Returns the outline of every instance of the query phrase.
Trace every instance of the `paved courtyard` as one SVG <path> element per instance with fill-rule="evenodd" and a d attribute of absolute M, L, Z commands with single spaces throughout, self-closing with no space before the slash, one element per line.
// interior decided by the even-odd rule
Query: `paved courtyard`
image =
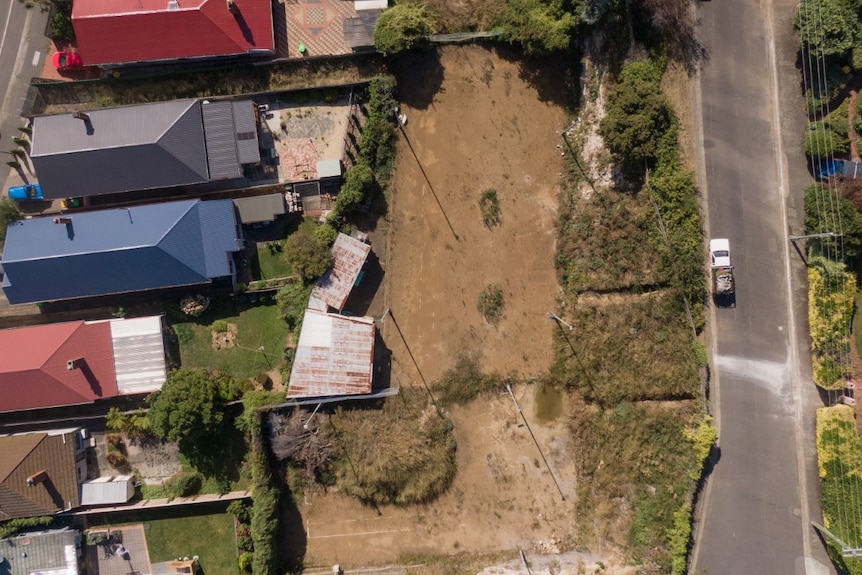
<path fill-rule="evenodd" d="M 137 524 L 109 530 L 111 533 L 120 532 L 122 541 L 107 545 L 87 545 L 86 549 L 88 566 L 92 575 L 139 575 L 152 573 L 145 533 L 143 525 Z M 119 543 L 128 554 L 122 557 L 116 553 Z"/>

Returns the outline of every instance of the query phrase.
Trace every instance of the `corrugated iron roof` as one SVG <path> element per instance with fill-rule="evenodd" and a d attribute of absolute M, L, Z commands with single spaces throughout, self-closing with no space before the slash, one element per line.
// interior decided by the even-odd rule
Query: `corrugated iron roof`
<path fill-rule="evenodd" d="M 324 313 L 309 309 L 305 313 L 287 392 L 288 397 L 316 397 L 370 393 L 372 384 L 375 331 L 373 317 L 351 317 Z"/>
<path fill-rule="evenodd" d="M 271 0 L 234 0 L 236 15 L 230 11 L 225 0 L 179 0 L 172 6 L 169 0 L 74 0 L 72 14 L 72 22 L 78 46 L 84 65 L 118 64 L 253 53 L 273 53 L 275 48 Z"/>
<path fill-rule="evenodd" d="M 201 183 L 209 180 L 201 107 L 197 99 L 173 101 L 93 110 L 86 113 L 87 120 L 78 119 L 71 113 L 35 117 L 33 121 L 33 139 L 30 155 L 45 199 L 58 199 L 75 196 L 87 196 Z"/>
<path fill-rule="evenodd" d="M 379 3 L 371 2 L 365 2 L 361 3 L 357 2 L 357 16 L 343 19 L 343 32 L 346 44 L 352 49 L 373 47 L 374 43 L 373 34 L 376 23 L 382 11 L 377 7 Z M 385 8 L 386 0 L 382 0 L 382 3 Z"/>
<path fill-rule="evenodd" d="M 5 465 L 13 468 L 0 483 L 0 516 L 11 518 L 53 514 L 60 510 L 79 506 L 79 498 L 76 451 L 78 429 L 55 432 L 41 432 L 0 436 L 0 457 L 6 460 L 7 452 L 16 456 Z M 32 486 L 27 484 L 27 478 L 45 470 L 47 476 L 45 480 Z M 21 439 L 26 435 L 36 436 L 39 441 L 28 450 L 22 448 L 32 445 L 31 439 Z"/>
<path fill-rule="evenodd" d="M 188 200 L 78 213 L 61 218 L 41 217 L 22 220 L 9 225 L 2 258 L 4 273 L 3 288 L 10 303 L 30 303 L 207 283 L 215 278 L 231 276 L 230 253 L 238 251 L 235 212 L 230 199 L 212 201 Z"/>
<path fill-rule="evenodd" d="M 235 127 L 235 137 L 240 164 L 254 164 L 260 162 L 260 147 L 257 136 L 257 123 L 254 108 L 254 104 L 251 100 L 232 101 L 234 127 Z"/>
<path fill-rule="evenodd" d="M 371 250 L 369 245 L 340 232 L 331 250 L 333 258 L 332 267 L 322 276 L 318 279 L 313 288 L 309 301 L 309 308 L 327 312 L 327 306 L 334 308 L 340 312 L 343 308 Z"/>

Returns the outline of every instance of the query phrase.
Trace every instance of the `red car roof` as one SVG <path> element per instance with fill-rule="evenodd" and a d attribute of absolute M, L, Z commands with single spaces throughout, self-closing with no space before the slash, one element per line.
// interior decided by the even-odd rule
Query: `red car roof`
<path fill-rule="evenodd" d="M 74 0 L 73 5 L 72 20 L 79 51 L 84 65 L 114 64 L 242 54 L 251 50 L 274 51 L 273 20 L 270 0 L 233 0 L 234 10 L 229 9 L 227 0 Z"/>
<path fill-rule="evenodd" d="M 110 323 L 106 322 L 87 324 L 80 321 L 64 323 L 0 330 L 0 412 L 89 403 L 101 398 L 117 396 L 117 388 Z M 83 366 L 69 371 L 67 361 L 84 358 Z"/>

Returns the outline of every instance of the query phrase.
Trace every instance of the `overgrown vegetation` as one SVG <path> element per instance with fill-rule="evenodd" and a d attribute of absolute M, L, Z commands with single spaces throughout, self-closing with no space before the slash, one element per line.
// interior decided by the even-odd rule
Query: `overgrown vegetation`
<path fill-rule="evenodd" d="M 818 408 L 816 423 L 817 447 L 822 509 L 825 527 L 850 547 L 855 548 L 862 546 L 862 539 L 857 522 L 857 513 L 848 511 L 848 505 L 852 505 L 852 500 L 847 497 L 848 493 L 862 493 L 862 442 L 856 429 L 854 408 L 843 405 Z M 826 538 L 827 547 L 833 560 L 842 571 L 851 575 L 862 575 L 862 559 L 844 557 L 834 541 Z"/>
<path fill-rule="evenodd" d="M 320 239 L 308 227 L 301 227 L 287 238 L 284 250 L 284 256 L 291 267 L 304 281 L 309 282 L 324 274 L 332 263 L 332 255 L 330 251 L 330 246 Z"/>
<path fill-rule="evenodd" d="M 438 412 L 421 391 L 403 387 L 399 396 L 388 398 L 380 410 L 337 410 L 329 419 L 334 448 L 337 455 L 334 465 L 335 480 L 340 490 L 369 504 L 380 505 L 390 504 L 403 505 L 429 502 L 447 490 L 454 477 L 456 469 L 456 444 L 453 436 L 451 421 Z"/>

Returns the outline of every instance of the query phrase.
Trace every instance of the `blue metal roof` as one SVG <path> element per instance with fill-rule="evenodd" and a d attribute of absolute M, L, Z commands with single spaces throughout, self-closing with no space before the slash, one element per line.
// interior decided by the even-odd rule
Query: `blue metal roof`
<path fill-rule="evenodd" d="M 4 292 L 12 304 L 58 300 L 206 283 L 215 278 L 232 275 L 229 252 L 238 251 L 237 230 L 232 200 L 200 201 L 182 201 L 80 213 L 56 217 L 42 217 L 22 220 L 9 225 L 3 254 Z"/>

